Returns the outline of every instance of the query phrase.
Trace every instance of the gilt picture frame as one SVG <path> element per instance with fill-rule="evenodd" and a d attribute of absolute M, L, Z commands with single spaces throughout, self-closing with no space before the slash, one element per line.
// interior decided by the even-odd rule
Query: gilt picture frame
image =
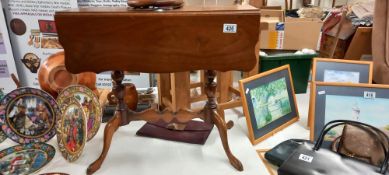
<path fill-rule="evenodd" d="M 248 135 L 252 144 L 256 144 L 271 136 L 275 133 L 295 122 L 298 121 L 299 117 L 292 79 L 289 65 L 285 65 L 259 74 L 254 76 L 243 79 L 239 81 L 243 108 L 246 119 L 248 130 Z"/>

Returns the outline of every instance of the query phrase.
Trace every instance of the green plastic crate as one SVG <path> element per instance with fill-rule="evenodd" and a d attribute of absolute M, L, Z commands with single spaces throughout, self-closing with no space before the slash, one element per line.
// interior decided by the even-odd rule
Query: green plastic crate
<path fill-rule="evenodd" d="M 318 56 L 318 54 L 294 54 L 295 51 L 290 51 L 270 50 L 262 50 L 269 55 L 265 56 L 260 56 L 260 64 L 259 71 L 262 72 L 269 70 L 288 64 L 290 65 L 291 72 L 294 86 L 294 90 L 296 94 L 302 93 L 306 93 L 310 71 L 312 60 L 313 58 Z"/>

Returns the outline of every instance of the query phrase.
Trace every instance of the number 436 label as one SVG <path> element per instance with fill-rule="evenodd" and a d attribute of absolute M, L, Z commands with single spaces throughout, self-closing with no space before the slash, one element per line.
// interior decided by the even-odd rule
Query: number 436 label
<path fill-rule="evenodd" d="M 223 33 L 237 33 L 237 24 L 224 24 L 223 27 Z"/>

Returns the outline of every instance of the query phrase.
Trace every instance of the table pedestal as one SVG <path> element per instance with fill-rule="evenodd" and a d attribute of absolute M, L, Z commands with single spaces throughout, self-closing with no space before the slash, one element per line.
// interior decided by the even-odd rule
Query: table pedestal
<path fill-rule="evenodd" d="M 113 87 L 113 91 L 118 100 L 117 108 L 114 116 L 107 124 L 104 131 L 104 143 L 102 152 L 98 159 L 93 162 L 87 169 L 87 174 L 92 174 L 100 168 L 108 152 L 112 139 L 114 133 L 120 126 L 124 126 L 130 123 L 130 121 L 144 120 L 150 122 L 155 122 L 161 120 L 168 122 L 174 122 L 180 124 L 184 124 L 193 119 L 194 118 L 199 118 L 210 124 L 214 124 L 218 129 L 221 140 L 226 154 L 232 166 L 239 171 L 243 171 L 243 166 L 239 160 L 232 154 L 228 143 L 227 132 L 227 128 L 232 127 L 232 121 L 229 122 L 228 126 L 223 118 L 216 111 L 217 106 L 215 98 L 216 88 L 216 84 L 214 81 L 216 74 L 216 72 L 212 70 L 205 71 L 206 79 L 206 85 L 205 89 L 208 100 L 203 109 L 199 111 L 179 110 L 178 112 L 172 113 L 166 109 L 161 111 L 154 108 L 141 112 L 134 112 L 128 109 L 123 99 L 125 95 L 124 86 L 122 83 L 124 76 L 123 71 L 116 71 L 112 72 L 112 77 L 114 85 Z"/>

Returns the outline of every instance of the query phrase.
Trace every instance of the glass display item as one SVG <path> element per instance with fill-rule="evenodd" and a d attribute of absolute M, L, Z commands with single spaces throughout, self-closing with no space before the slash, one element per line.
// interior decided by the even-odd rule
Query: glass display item
<path fill-rule="evenodd" d="M 35 172 L 39 170 L 49 162 L 52 160 L 55 154 L 55 149 L 53 146 L 43 143 L 30 143 L 32 144 L 20 145 L 14 146 L 0 151 L 0 174 L 7 175 L 16 174 L 21 175 L 30 174 Z"/>
<path fill-rule="evenodd" d="M 24 87 L 14 90 L 5 96 L 0 102 L 0 125 L 5 135 L 12 140 L 18 143 L 23 144 L 38 142 L 45 142 L 51 139 L 55 134 L 55 122 L 60 113 L 58 106 L 54 98 L 47 93 L 41 90 L 33 88 Z"/>
<path fill-rule="evenodd" d="M 76 98 L 67 98 L 61 103 L 60 107 L 62 115 L 58 121 L 56 126 L 57 132 L 57 140 L 59 149 L 66 160 L 72 162 L 78 159 L 81 154 L 86 142 L 87 135 L 86 122 L 86 115 L 84 111 L 83 107 Z"/>
<path fill-rule="evenodd" d="M 94 94 L 92 90 L 91 90 L 85 86 L 79 85 L 73 85 L 64 89 L 58 96 L 57 101 L 61 106 L 66 103 L 67 99 L 70 98 L 76 98 L 81 105 L 86 115 L 87 135 L 87 141 L 91 140 L 96 134 L 99 129 L 101 123 L 102 117 L 102 110 L 98 97 Z"/>

